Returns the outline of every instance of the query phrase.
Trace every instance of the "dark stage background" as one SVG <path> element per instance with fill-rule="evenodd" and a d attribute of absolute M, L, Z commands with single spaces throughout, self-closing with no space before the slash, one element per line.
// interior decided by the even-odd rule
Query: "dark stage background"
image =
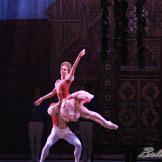
<path fill-rule="evenodd" d="M 1 82 L 0 87 L 1 92 L 0 95 L 0 154 L 12 156 L 16 154 L 21 155 L 29 155 L 26 109 L 33 85 L 40 84 L 43 88 L 43 94 L 47 93 L 52 89 L 54 81 L 59 77 L 59 66 L 61 62 L 66 60 L 73 63 L 77 54 L 82 48 L 86 48 L 87 54 L 81 61 L 76 73 L 75 82 L 71 90 L 74 91 L 80 89 L 86 80 L 92 82 L 96 94 L 99 100 L 98 112 L 102 114 L 119 125 L 119 131 L 115 131 L 105 130 L 96 124 L 94 136 L 94 151 L 95 155 L 101 158 L 105 157 L 111 149 L 118 152 L 124 148 L 131 150 L 138 148 L 140 153 L 144 146 L 154 146 L 158 150 L 161 146 L 161 104 L 160 91 L 161 87 L 160 83 L 161 73 L 160 66 L 161 62 L 162 40 L 162 0 L 146 0 L 145 5 L 144 15 L 147 21 L 146 26 L 146 35 L 144 39 L 144 44 L 145 68 L 139 68 L 137 61 L 137 45 L 135 32 L 137 24 L 134 11 L 135 5 L 134 0 L 130 0 L 127 13 L 129 22 L 128 51 L 128 61 L 126 65 L 122 66 L 118 69 L 115 68 L 115 50 L 113 46 L 114 26 L 113 6 L 109 5 L 109 20 L 110 22 L 109 35 L 111 50 L 108 58 L 103 62 L 100 58 L 101 45 L 100 41 L 101 37 L 101 8 L 99 0 L 89 0 L 85 1 L 79 0 L 70 0 L 62 1 L 58 0 L 43 9 L 45 17 L 31 17 L 28 19 L 21 17 L 21 19 L 13 17 L 5 18 L 1 18 L 0 25 L 0 78 Z M 56 149 L 52 153 L 62 153 L 66 152 L 72 154 L 72 148 L 68 145 L 60 143 L 56 144 Z M 46 138 L 49 133 L 51 126 L 50 118 L 47 115 L 45 123 L 44 136 L 42 143 L 43 145 Z M 77 124 L 72 126 L 75 131 L 79 136 Z"/>

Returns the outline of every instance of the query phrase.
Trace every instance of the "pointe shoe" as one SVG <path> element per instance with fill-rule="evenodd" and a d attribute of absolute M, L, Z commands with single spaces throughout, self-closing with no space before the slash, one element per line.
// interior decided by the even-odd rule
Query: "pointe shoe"
<path fill-rule="evenodd" d="M 107 121 L 103 123 L 103 125 L 106 129 L 107 128 L 114 130 L 117 130 L 118 128 L 118 126 L 110 121 Z"/>

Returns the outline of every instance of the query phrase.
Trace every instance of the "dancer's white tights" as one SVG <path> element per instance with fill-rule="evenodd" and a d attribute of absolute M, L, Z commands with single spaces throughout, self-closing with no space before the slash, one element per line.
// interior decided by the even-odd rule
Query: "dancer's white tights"
<path fill-rule="evenodd" d="M 42 151 L 41 153 L 40 162 L 44 162 L 45 158 L 48 156 L 50 148 L 51 148 L 53 144 L 54 144 L 60 139 L 65 139 L 68 143 L 72 144 L 75 148 L 74 152 L 75 162 L 79 162 L 80 157 L 82 148 L 80 140 L 76 137 L 76 135 L 68 128 L 70 127 L 67 127 L 63 129 L 61 129 L 56 126 L 55 125 L 52 129 L 52 130 Z"/>

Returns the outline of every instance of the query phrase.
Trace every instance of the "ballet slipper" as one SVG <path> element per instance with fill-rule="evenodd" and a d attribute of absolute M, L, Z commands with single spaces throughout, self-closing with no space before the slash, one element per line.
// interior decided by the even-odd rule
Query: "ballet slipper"
<path fill-rule="evenodd" d="M 110 121 L 106 121 L 102 123 L 102 126 L 109 129 L 116 130 L 118 129 L 118 126 Z"/>

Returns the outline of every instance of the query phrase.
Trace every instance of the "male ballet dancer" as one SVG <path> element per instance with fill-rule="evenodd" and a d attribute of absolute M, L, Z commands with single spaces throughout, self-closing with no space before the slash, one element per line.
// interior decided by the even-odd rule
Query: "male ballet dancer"
<path fill-rule="evenodd" d="M 46 143 L 41 153 L 40 162 L 44 162 L 45 158 L 48 156 L 49 152 L 49 150 L 52 146 L 54 144 L 60 139 L 65 139 L 68 143 L 72 144 L 75 148 L 74 152 L 75 162 L 79 162 L 80 157 L 82 148 L 80 140 L 76 137 L 76 135 L 72 132 L 68 126 L 66 121 L 61 117 L 59 110 L 57 112 L 52 111 L 52 110 L 49 106 L 48 113 L 48 114 L 52 116 L 52 119 L 53 127 L 49 136 L 47 139 Z M 50 105 L 51 106 L 53 106 L 54 103 Z"/>

